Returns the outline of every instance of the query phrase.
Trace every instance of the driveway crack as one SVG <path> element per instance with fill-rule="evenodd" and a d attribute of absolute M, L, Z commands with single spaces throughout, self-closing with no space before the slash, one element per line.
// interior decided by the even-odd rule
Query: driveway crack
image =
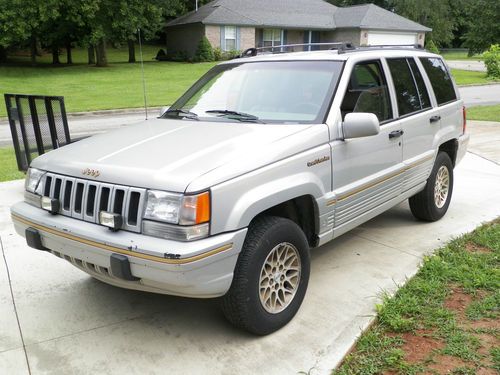
<path fill-rule="evenodd" d="M 10 274 L 9 268 L 6 257 L 1 236 L 0 237 L 0 246 L 2 253 L 2 255 L 6 269 L 10 292 L 13 306 L 19 331 L 22 343 L 22 345 L 25 357 L 28 370 L 28 373 L 31 375 L 31 370 L 26 349 L 26 347 L 21 327 L 17 309 L 15 301 Z"/>

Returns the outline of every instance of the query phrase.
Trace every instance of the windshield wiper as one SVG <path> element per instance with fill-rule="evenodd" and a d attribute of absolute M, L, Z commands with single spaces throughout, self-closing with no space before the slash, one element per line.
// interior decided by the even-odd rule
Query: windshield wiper
<path fill-rule="evenodd" d="M 170 109 L 166 111 L 162 117 L 172 115 L 180 117 L 185 118 L 191 119 L 198 120 L 198 115 L 195 113 L 187 110 L 181 109 Z"/>
<path fill-rule="evenodd" d="M 221 116 L 227 116 L 228 118 L 235 119 L 241 121 L 245 121 L 260 122 L 258 117 L 250 114 L 236 111 L 228 110 L 209 110 L 204 112 Z"/>

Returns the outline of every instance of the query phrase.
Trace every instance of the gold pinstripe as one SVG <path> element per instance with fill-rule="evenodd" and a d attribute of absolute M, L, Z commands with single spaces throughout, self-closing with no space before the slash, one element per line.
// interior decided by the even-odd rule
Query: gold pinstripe
<path fill-rule="evenodd" d="M 423 159 L 413 163 L 407 166 L 402 170 L 391 174 L 380 179 L 376 181 L 368 183 L 354 190 L 335 199 L 329 201 L 325 204 L 329 207 L 352 196 L 370 188 L 378 185 L 411 169 L 415 167 L 428 161 L 435 156 L 431 155 Z"/>
<path fill-rule="evenodd" d="M 169 264 L 184 264 L 189 263 L 232 249 L 234 243 L 231 243 L 191 257 L 180 259 L 168 259 L 156 256 L 134 252 L 124 249 L 96 242 L 79 237 L 37 224 L 23 218 L 15 214 L 11 214 L 13 221 L 17 221 L 39 230 L 61 237 L 77 242 L 101 249 L 152 261 Z"/>

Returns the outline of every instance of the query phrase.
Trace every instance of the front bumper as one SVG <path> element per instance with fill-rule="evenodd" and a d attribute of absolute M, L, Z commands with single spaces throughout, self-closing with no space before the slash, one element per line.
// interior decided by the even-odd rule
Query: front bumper
<path fill-rule="evenodd" d="M 455 164 L 456 165 L 462 160 L 466 153 L 470 138 L 470 135 L 467 133 L 459 137 L 458 142 L 458 146 L 456 159 Z"/>
<path fill-rule="evenodd" d="M 179 242 L 151 237 L 125 231 L 113 232 L 102 226 L 59 215 L 52 215 L 45 211 L 20 201 L 11 208 L 12 219 L 17 233 L 26 238 L 26 230 L 39 233 L 41 247 L 46 249 L 55 255 L 67 260 L 80 269 L 105 282 L 121 287 L 158 293 L 200 298 L 208 298 L 224 295 L 231 285 L 234 269 L 248 229 L 223 234 L 192 242 Z M 130 281 L 113 274 L 111 267 L 111 258 L 114 253 L 116 257 L 127 258 L 134 281 Z"/>

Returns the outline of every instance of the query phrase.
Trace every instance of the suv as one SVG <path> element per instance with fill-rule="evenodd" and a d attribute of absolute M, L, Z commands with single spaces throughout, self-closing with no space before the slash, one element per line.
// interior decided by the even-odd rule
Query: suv
<path fill-rule="evenodd" d="M 306 292 L 310 271 L 309 250 L 322 245 L 407 199 L 414 217 L 426 221 L 436 221 L 446 213 L 452 196 L 454 167 L 464 156 L 469 138 L 465 131 L 465 108 L 443 58 L 418 48 L 378 47 L 258 55 L 254 49 L 240 58 L 217 65 L 199 80 L 159 118 L 74 143 L 36 158 L 26 176 L 25 199 L 10 209 L 17 233 L 25 237 L 29 246 L 61 257 L 95 278 L 115 286 L 158 293 L 199 298 L 221 297 L 222 309 L 229 322 L 258 335 L 268 334 L 287 324 L 298 311 Z"/>

